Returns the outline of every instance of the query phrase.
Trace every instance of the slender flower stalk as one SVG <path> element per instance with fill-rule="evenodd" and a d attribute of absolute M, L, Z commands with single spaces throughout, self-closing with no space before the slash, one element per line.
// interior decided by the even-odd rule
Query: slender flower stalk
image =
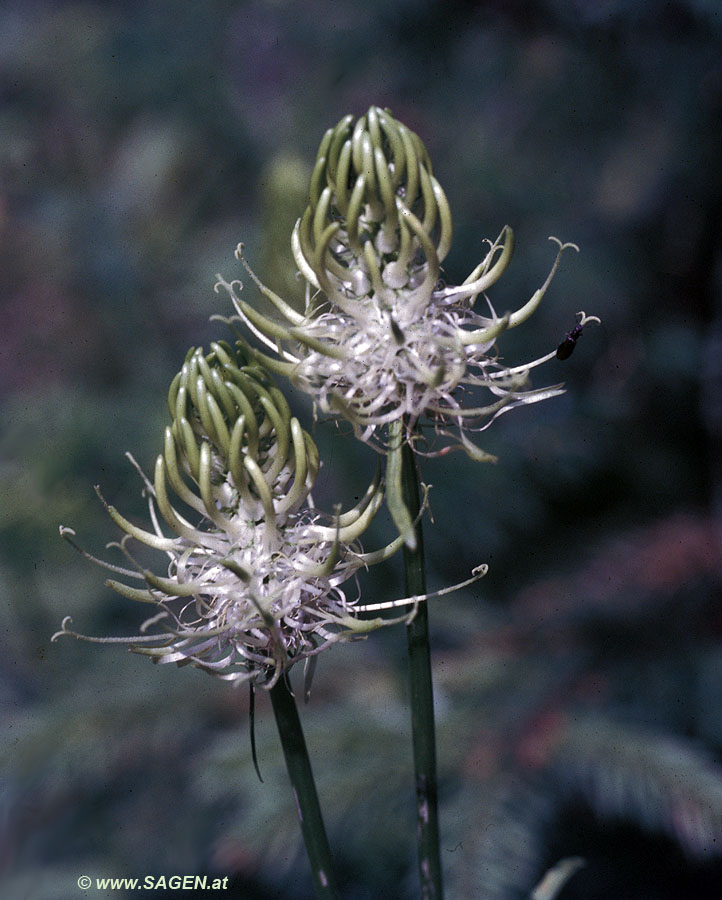
<path fill-rule="evenodd" d="M 332 858 L 306 745 L 294 697 L 286 681 L 283 677 L 270 689 L 270 695 L 288 772 L 296 799 L 301 829 L 310 864 L 317 900 L 334 900 L 338 895 L 332 863 Z"/>
<path fill-rule="evenodd" d="M 427 604 L 422 604 L 413 620 L 406 625 L 413 749 L 416 795 L 418 863 L 422 900 L 442 900 L 443 888 L 440 852 L 440 834 L 433 689 Z M 405 442 L 402 453 L 402 498 L 405 506 L 416 521 L 413 546 L 404 545 L 403 552 L 406 591 L 410 594 L 423 594 L 426 590 L 425 565 L 422 526 L 417 514 L 420 510 L 419 483 L 416 460 L 410 445 Z"/>

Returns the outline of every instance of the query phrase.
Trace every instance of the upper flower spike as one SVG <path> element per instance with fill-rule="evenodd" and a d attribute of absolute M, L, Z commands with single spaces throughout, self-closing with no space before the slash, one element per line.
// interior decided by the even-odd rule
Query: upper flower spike
<path fill-rule="evenodd" d="M 561 393 L 561 385 L 529 390 L 527 383 L 530 369 L 554 357 L 554 351 L 524 365 L 506 368 L 493 346 L 503 332 L 524 322 L 539 305 L 557 269 L 563 251 L 576 245 L 560 243 L 555 261 L 544 284 L 518 310 L 499 316 L 487 300 L 488 316 L 473 311 L 474 302 L 504 273 L 513 252 L 513 233 L 507 225 L 462 285 L 446 287 L 439 280 L 441 263 L 451 244 L 452 220 L 446 197 L 434 174 L 422 140 L 385 110 L 373 107 L 357 121 L 348 115 L 324 135 L 312 177 L 307 208 L 292 233 L 293 256 L 307 285 L 305 314 L 301 314 L 261 283 L 243 258 L 242 244 L 235 253 L 261 291 L 280 313 L 281 321 L 267 317 L 240 297 L 241 282 L 218 281 L 231 297 L 240 320 L 274 355 L 246 346 L 248 354 L 274 371 L 286 374 L 313 396 L 321 411 L 346 416 L 361 439 L 388 447 L 388 425 L 402 421 L 408 435 L 418 425 L 431 424 L 436 436 L 446 437 L 477 459 L 491 459 L 468 438 L 468 432 L 483 430 L 499 415 L 519 405 L 535 402 Z M 438 447 L 431 437 L 426 452 L 444 453 L 450 446 Z M 476 389 L 488 389 L 492 398 L 479 402 Z"/>
<path fill-rule="evenodd" d="M 286 400 L 265 371 L 226 343 L 213 343 L 209 354 L 193 348 L 171 386 L 168 401 L 173 423 L 166 429 L 163 452 L 157 457 L 153 482 L 143 476 L 149 505 L 151 530 L 135 525 L 110 505 L 107 512 L 126 536 L 116 546 L 130 565 L 118 566 L 80 552 L 124 580 L 111 579 L 106 584 L 125 597 L 156 607 L 136 637 L 84 639 L 123 644 L 160 662 L 189 663 L 230 680 L 251 680 L 269 687 L 294 663 L 314 656 L 327 646 L 399 620 L 358 618 L 367 608 L 347 598 L 340 586 L 362 567 L 385 559 L 401 545 L 400 539 L 376 552 L 363 553 L 357 542 L 384 500 L 378 475 L 355 507 L 326 517 L 311 504 L 310 493 L 320 466 L 315 443 L 291 415 Z M 168 559 L 166 571 L 156 575 L 136 561 L 129 548 L 132 539 L 163 553 Z M 390 604 L 414 606 L 425 597 L 415 597 Z M 74 545 L 72 529 L 61 528 L 61 534 Z M 60 632 L 85 637 L 71 630 L 67 618 Z"/>

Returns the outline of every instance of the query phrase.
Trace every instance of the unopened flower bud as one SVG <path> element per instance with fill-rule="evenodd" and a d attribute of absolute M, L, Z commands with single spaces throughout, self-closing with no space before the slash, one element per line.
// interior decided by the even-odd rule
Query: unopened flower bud
<path fill-rule="evenodd" d="M 450 247 L 452 232 L 451 215 L 443 190 L 433 175 L 430 158 L 420 138 L 386 111 L 373 106 L 357 121 L 348 115 L 324 135 L 311 181 L 309 204 L 294 233 L 294 256 L 303 275 L 330 296 L 362 300 L 387 288 L 398 289 L 412 282 L 429 287 L 437 282 L 440 264 Z M 367 277 L 361 282 L 354 275 L 360 271 Z"/>

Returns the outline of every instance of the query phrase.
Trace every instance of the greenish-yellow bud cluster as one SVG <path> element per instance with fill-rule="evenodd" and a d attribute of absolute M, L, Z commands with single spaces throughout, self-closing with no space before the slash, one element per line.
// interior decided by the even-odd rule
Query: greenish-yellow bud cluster
<path fill-rule="evenodd" d="M 250 517 L 262 513 L 269 524 L 299 507 L 309 494 L 319 468 L 319 456 L 314 442 L 291 414 L 287 401 L 262 367 L 249 361 L 240 349 L 235 350 L 223 342 L 216 342 L 207 356 L 199 349 L 190 349 L 181 370 L 172 381 L 168 401 L 173 423 L 165 431 L 164 452 L 158 457 L 155 482 L 156 494 L 160 501 L 165 476 L 180 499 L 225 530 L 231 523 L 225 511 L 233 512 L 242 504 Z M 174 529 L 177 523 L 171 513 L 166 518 Z"/>
<path fill-rule="evenodd" d="M 373 106 L 357 120 L 349 114 L 323 136 L 310 184 L 309 203 L 295 231 L 293 245 L 296 262 L 308 281 L 332 297 L 343 296 L 361 298 L 372 292 L 381 297 L 386 289 L 416 288 L 422 281 L 432 286 L 438 278 L 440 264 L 450 248 L 452 233 L 451 213 L 443 191 L 433 174 L 429 156 L 420 138 L 385 110 Z"/>

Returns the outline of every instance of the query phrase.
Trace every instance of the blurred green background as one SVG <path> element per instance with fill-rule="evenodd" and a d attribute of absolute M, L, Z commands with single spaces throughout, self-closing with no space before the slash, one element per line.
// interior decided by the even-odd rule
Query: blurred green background
<path fill-rule="evenodd" d="M 195 671 L 156 667 L 119 649 L 48 640 L 66 614 L 87 634 L 132 634 L 143 614 L 103 587 L 104 576 L 58 538 L 58 525 L 71 525 L 91 553 L 118 537 L 93 492 L 94 483 L 129 516 L 144 515 L 141 485 L 124 452 L 150 469 L 167 419 L 165 393 L 188 348 L 226 334 L 208 316 L 231 311 L 213 289 L 215 273 L 241 275 L 232 251 L 241 239 L 259 276 L 287 293 L 296 289 L 287 234 L 305 202 L 302 186 L 323 132 L 343 115 L 385 105 L 424 139 L 455 216 L 455 241 L 444 268 L 450 284 L 464 279 L 505 223 L 517 232 L 516 259 L 490 296 L 497 309 L 516 308 L 543 280 L 555 253 L 548 234 L 575 242 L 538 314 L 501 343 L 512 365 L 555 348 L 581 309 L 602 317 L 602 327 L 589 327 L 570 361 L 550 363 L 536 383 L 568 382 L 565 396 L 504 416 L 481 443 L 501 458 L 495 467 L 476 465 L 459 454 L 423 463 L 435 523 L 426 525 L 430 588 L 461 580 L 481 561 L 491 573 L 467 593 L 437 601 L 431 610 L 437 687 L 444 862 L 450 899 L 521 900 L 557 859 L 580 854 L 586 861 L 560 898 L 718 898 L 722 892 L 722 618 L 721 604 L 722 270 L 722 13 L 716 0 L 519 0 L 455 3 L 381 0 L 80 2 L 6 1 L 0 5 L 1 554 L 0 702 L 4 721 L 0 775 L 0 883 L 8 900 L 66 900 L 80 895 L 77 876 L 229 875 L 231 897 L 306 900 L 312 891 L 267 698 L 258 697 L 257 730 L 263 785 L 251 769 L 246 695 Z M 346 900 L 416 897 L 411 769 L 401 629 L 323 655 L 303 718 Z M 326 462 L 317 500 L 347 504 L 373 471 L 373 455 L 327 424 L 315 430 Z M 401 596 L 400 560 L 364 580 L 365 597 Z M 365 544 L 369 550 L 393 533 L 383 514 Z M 294 410 L 311 427 L 308 401 L 294 396 Z"/>

